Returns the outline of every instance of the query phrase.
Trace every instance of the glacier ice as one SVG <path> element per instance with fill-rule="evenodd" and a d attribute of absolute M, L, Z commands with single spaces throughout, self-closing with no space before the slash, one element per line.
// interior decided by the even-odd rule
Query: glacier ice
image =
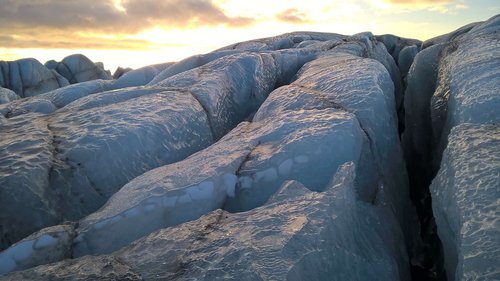
<path fill-rule="evenodd" d="M 498 249 L 500 237 L 496 223 L 498 199 L 499 176 L 498 162 L 499 130 L 497 125 L 500 118 L 499 112 L 500 100 L 497 90 L 500 80 L 500 55 L 497 32 L 500 25 L 500 16 L 496 16 L 486 22 L 477 24 L 454 38 L 443 49 L 439 63 L 438 86 L 431 100 L 431 113 L 434 161 L 433 165 L 438 173 L 431 186 L 431 192 L 439 237 L 443 243 L 445 266 L 449 280 L 474 279 L 496 279 L 500 277 L 497 262 L 500 256 Z"/>
<path fill-rule="evenodd" d="M 41 231 L 29 236 L 18 242 L 5 251 L 0 252 L 0 274 L 16 270 L 20 270 L 33 267 L 39 265 L 58 261 L 72 257 L 71 249 L 75 233 L 73 224 L 67 224 L 46 228 Z"/>
<path fill-rule="evenodd" d="M 16 93 L 11 90 L 6 88 L 0 87 L 0 105 L 3 104 L 8 103 L 14 100 L 20 99 L 20 98 Z"/>
<path fill-rule="evenodd" d="M 101 63 L 94 63 L 78 54 L 59 62 L 49 60 L 44 67 L 32 60 L 2 64 L 2 80 L 22 74 L 31 81 L 21 95 L 4 83 L 0 97 L 0 248 L 0 280 L 35 279 L 182 279 L 395 280 L 419 279 L 421 273 L 440 277 L 439 244 L 428 242 L 433 232 L 430 196 L 436 217 L 437 231 L 444 244 L 444 262 L 450 279 L 497 278 L 496 206 L 498 126 L 496 86 L 498 82 L 498 16 L 486 22 L 473 24 L 425 42 L 388 35 L 374 36 L 370 31 L 348 36 L 330 33 L 298 32 L 233 44 L 207 54 L 197 55 L 178 62 L 162 63 L 128 71 L 113 81 Z M 34 93 L 30 88 L 40 76 L 42 81 L 67 81 Z M 414 189 L 428 185 L 436 172 L 430 194 Z M 420 224 L 410 201 L 409 186 L 420 217 Z M 430 247 L 436 257 L 421 256 Z M 398 133 L 404 130 L 401 147 Z"/>
<path fill-rule="evenodd" d="M 78 280 L 89 274 L 86 269 L 91 266 L 93 272 L 102 272 L 105 267 L 113 271 L 116 266 L 109 261 L 120 261 L 122 266 L 146 279 L 192 280 L 224 280 L 245 278 L 249 280 L 261 279 L 294 280 L 322 280 L 326 279 L 341 280 L 406 280 L 409 271 L 401 233 L 390 228 L 395 219 L 385 213 L 384 207 L 372 205 L 356 199 L 354 188 L 355 168 L 351 162 L 340 167 L 330 185 L 322 193 L 312 192 L 297 182 L 286 182 L 276 195 L 263 206 L 244 213 L 228 213 L 218 209 L 195 221 L 157 231 L 110 255 L 89 256 L 38 267 L 25 271 L 4 276 L 2 280 L 13 280 L 22 276 L 28 279 L 36 279 L 43 275 L 57 281 L 57 273 Z"/>
<path fill-rule="evenodd" d="M 103 67 L 93 62 L 85 56 L 80 54 L 76 54 L 65 57 L 61 62 L 56 63 L 50 63 L 46 64 L 47 67 L 52 68 L 69 81 L 71 84 L 83 82 L 91 80 L 100 79 L 110 80 L 113 77 L 109 73 L 104 70 Z"/>
<path fill-rule="evenodd" d="M 449 135 L 449 143 L 444 152 L 440 171 L 430 186 L 434 215 L 436 219 L 438 235 L 443 243 L 445 264 L 449 280 L 476 280 L 480 279 L 491 280 L 500 278 L 500 271 L 497 264 L 500 259 L 500 227 L 498 223 L 499 210 L 498 205 L 500 190 L 500 153 L 498 149 L 500 145 L 500 127 L 496 125 L 465 124 L 454 126 Z"/>
<path fill-rule="evenodd" d="M 24 110 L 51 114 L 42 117 L 37 113 L 24 114 L 7 119 L 14 131 L 6 131 L 7 140 L 18 137 L 37 134 L 37 130 L 27 129 L 33 126 L 41 126 L 45 134 L 39 148 L 47 153 L 43 165 L 37 166 L 37 171 L 45 174 L 42 181 L 25 170 L 11 171 L 12 162 L 2 161 L 0 166 L 8 170 L 2 180 L 5 184 L 3 192 L 5 200 L 11 202 L 0 207 L 3 213 L 11 219 L 29 217 L 32 222 L 13 229 L 2 229 L 2 248 L 43 226 L 54 224 L 54 220 L 77 219 L 96 210 L 115 192 L 133 178 L 151 169 L 181 160 L 213 143 L 259 107 L 277 81 L 286 80 L 294 73 L 279 70 L 291 63 L 281 63 L 280 54 L 241 54 L 212 61 L 201 68 L 196 68 L 168 78 L 154 86 L 132 87 L 96 93 L 92 93 L 110 85 L 102 80 L 90 81 L 83 85 L 78 84 L 49 93 L 41 98 L 4 106 L 5 116 L 16 112 L 17 105 Z M 36 201 L 44 202 L 43 211 L 36 214 L 28 207 L 24 216 L 6 215 L 15 213 L 17 208 L 16 200 L 29 201 L 36 194 Z M 309 53 L 298 52 L 291 64 L 298 69 L 302 63 L 313 58 Z M 16 155 L 25 149 L 22 145 L 11 146 L 9 142 L 3 146 L 5 153 Z M 21 188 L 13 187 L 18 180 L 29 183 Z M 70 103 L 73 91 L 82 95 Z M 22 158 L 15 158 L 19 165 L 27 165 Z M 53 193 L 64 200 L 50 199 Z M 38 191 L 34 193 L 31 184 L 36 184 Z M 54 104 L 63 105 L 58 111 Z M 17 194 L 14 201 L 8 199 Z"/>
<path fill-rule="evenodd" d="M 56 72 L 48 69 L 35 59 L 22 59 L 11 62 L 0 61 L 0 87 L 7 88 L 15 92 L 19 97 L 28 97 L 33 96 L 53 90 L 69 84 L 67 80 Z"/>

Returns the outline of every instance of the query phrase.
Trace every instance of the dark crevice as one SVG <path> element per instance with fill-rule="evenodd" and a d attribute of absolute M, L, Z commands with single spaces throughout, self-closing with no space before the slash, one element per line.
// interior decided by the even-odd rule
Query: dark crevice
<path fill-rule="evenodd" d="M 413 144 L 402 141 L 403 149 L 406 153 L 404 155 L 408 174 L 410 190 L 410 198 L 416 210 L 420 226 L 420 236 L 422 244 L 411 259 L 411 268 L 412 280 L 433 281 L 446 280 L 446 275 L 444 269 L 443 251 L 441 242 L 437 234 L 437 230 L 432 209 L 432 200 L 429 188 L 439 168 L 433 161 L 432 153 L 433 153 L 432 143 L 428 143 L 425 153 L 417 152 L 411 147 L 405 147 L 405 145 L 410 146 Z M 403 87 L 404 94 L 408 86 L 407 76 L 401 76 Z M 432 135 L 432 128 L 428 128 L 427 134 Z M 406 109 L 404 107 L 405 103 L 403 102 L 402 112 L 404 113 Z M 401 137 L 405 130 L 400 130 Z M 427 94 L 433 95 L 430 93 L 421 93 L 422 95 Z M 434 86 L 431 92 L 436 90 Z M 429 109 L 431 105 L 429 100 Z"/>

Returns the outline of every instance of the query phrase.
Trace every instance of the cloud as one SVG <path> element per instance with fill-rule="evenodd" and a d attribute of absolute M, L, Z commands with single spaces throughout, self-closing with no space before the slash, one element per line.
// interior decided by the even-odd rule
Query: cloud
<path fill-rule="evenodd" d="M 469 8 L 459 0 L 381 0 L 381 2 L 390 5 L 394 9 L 404 11 L 425 10 L 443 13 L 455 13 L 457 10 Z"/>
<path fill-rule="evenodd" d="M 229 17 L 209 0 L 173 0 L 159 1 L 147 0 L 97 1 L 63 0 L 0 0 L 0 25 L 2 29 L 9 28 L 17 31 L 24 28 L 41 27 L 64 30 L 84 30 L 121 33 L 132 33 L 156 26 L 183 28 L 195 25 L 200 26 L 223 24 L 233 26 L 240 26 L 249 24 L 253 21 L 249 18 Z M 119 4 L 119 9 L 115 3 Z"/>
<path fill-rule="evenodd" d="M 398 4 L 415 5 L 424 4 L 428 5 L 433 4 L 446 4 L 454 1 L 450 0 L 383 0 L 383 2 L 390 4 Z"/>
<path fill-rule="evenodd" d="M 163 1 L 149 0 L 117 0 L 95 1 L 67 0 L 0 0 L 0 46 L 15 48 L 83 48 L 104 49 L 108 48 L 119 49 L 144 49 L 151 44 L 146 41 L 125 39 L 127 37 L 155 27 L 181 29 L 193 27 L 223 25 L 237 27 L 252 24 L 253 20 L 249 18 L 228 16 L 210 0 L 167 0 Z"/>
<path fill-rule="evenodd" d="M 305 13 L 301 12 L 298 9 L 292 8 L 284 11 L 276 15 L 276 18 L 281 21 L 291 23 L 306 23 L 310 22 L 310 20 L 306 15 Z"/>
<path fill-rule="evenodd" d="M 153 44 L 150 42 L 145 40 L 127 39 L 114 39 L 79 37 L 79 36 L 68 38 L 38 38 L 29 36 L 23 37 L 17 37 L 5 35 L 0 35 L 0 45 L 3 48 L 15 48 L 19 49 L 30 48 L 55 49 L 98 49 L 105 50 L 109 49 L 120 50 L 136 50 L 153 49 L 165 46 L 170 46 L 174 45 L 179 46 L 185 46 L 182 44 Z"/>

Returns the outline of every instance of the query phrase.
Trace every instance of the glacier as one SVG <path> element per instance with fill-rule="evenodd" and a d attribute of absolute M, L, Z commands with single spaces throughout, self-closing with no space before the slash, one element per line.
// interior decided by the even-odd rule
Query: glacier
<path fill-rule="evenodd" d="M 500 278 L 498 216 L 499 158 L 500 135 L 498 126 L 500 53 L 500 15 L 426 41 L 365 32 L 349 36 L 333 33 L 297 32 L 232 44 L 206 54 L 196 55 L 177 62 L 165 62 L 133 70 L 120 68 L 113 76 L 100 64 L 78 54 L 42 64 L 32 58 L 0 64 L 0 280 L 215 280 L 494 280 Z"/>

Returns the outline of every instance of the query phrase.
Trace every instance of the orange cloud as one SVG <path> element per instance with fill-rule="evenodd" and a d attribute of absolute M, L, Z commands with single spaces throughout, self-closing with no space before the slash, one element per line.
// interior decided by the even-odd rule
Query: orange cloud
<path fill-rule="evenodd" d="M 292 8 L 293 9 L 288 9 L 276 15 L 276 18 L 281 21 L 285 22 L 294 23 L 305 23 L 310 22 L 310 20 L 305 13 L 299 11 L 298 9 Z"/>
<path fill-rule="evenodd" d="M 239 26 L 250 24 L 253 20 L 249 18 L 235 17 L 229 17 L 209 0 L 168 0 L 164 1 L 148 0 L 121 0 L 119 10 L 111 0 L 105 1 L 51 0 L 0 0 L 0 26 L 4 29 L 18 29 L 37 27 L 43 27 L 64 30 L 82 30 L 101 31 L 119 33 L 133 33 L 156 26 L 161 26 L 181 28 L 190 26 L 194 24 L 200 26 L 220 25 Z"/>
<path fill-rule="evenodd" d="M 83 48 L 104 49 L 108 48 L 119 49 L 143 49 L 151 45 L 146 41 L 122 39 L 83 38 L 77 34 L 81 33 L 107 35 L 122 35 L 122 37 L 160 26 L 164 28 L 189 28 L 195 26 L 212 26 L 223 25 L 237 27 L 251 24 L 253 20 L 249 18 L 228 16 L 210 0 L 166 0 L 162 1 L 150 0 L 111 0 L 103 1 L 59 0 L 0 0 L 0 46 L 16 48 Z"/>

